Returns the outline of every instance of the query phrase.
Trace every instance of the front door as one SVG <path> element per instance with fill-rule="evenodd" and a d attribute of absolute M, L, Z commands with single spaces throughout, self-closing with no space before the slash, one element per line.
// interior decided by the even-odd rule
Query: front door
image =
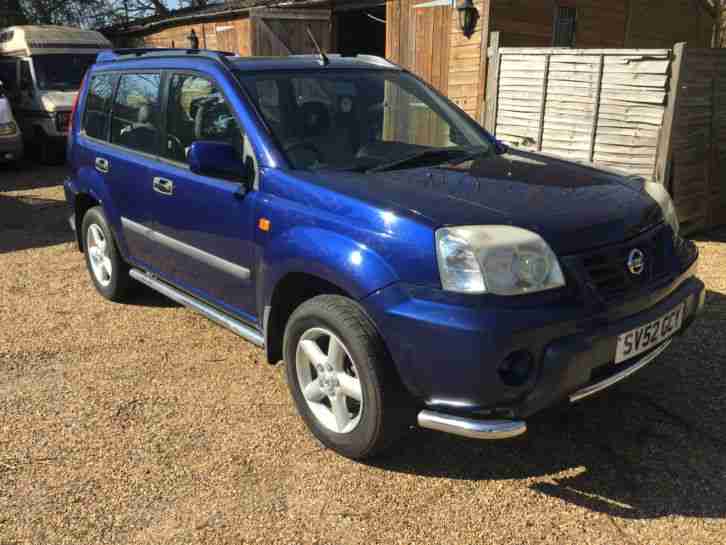
<path fill-rule="evenodd" d="M 166 128 L 161 159 L 150 174 L 155 193 L 154 222 L 157 241 L 166 258 L 161 261 L 161 273 L 167 280 L 229 312 L 236 314 L 251 322 L 255 322 L 255 300 L 252 280 L 255 251 L 251 238 L 253 231 L 253 215 L 257 194 L 253 191 L 245 195 L 239 193 L 240 186 L 237 182 L 203 176 L 190 172 L 186 157 L 189 147 L 197 140 L 217 140 L 231 143 L 237 147 L 243 161 L 244 134 L 224 95 L 209 76 L 197 73 L 171 73 L 168 78 L 168 101 L 166 111 Z"/>

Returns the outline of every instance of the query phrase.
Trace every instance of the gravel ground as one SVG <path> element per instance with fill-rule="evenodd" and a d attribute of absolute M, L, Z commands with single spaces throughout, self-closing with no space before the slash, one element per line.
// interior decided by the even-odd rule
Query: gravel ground
<path fill-rule="evenodd" d="M 147 291 L 129 305 L 110 304 L 96 295 L 67 228 L 61 186 L 64 169 L 24 166 L 22 170 L 0 170 L 0 544 L 192 543 L 409 544 L 541 543 L 616 544 L 722 544 L 726 542 L 726 439 L 723 434 L 726 405 L 726 334 L 726 230 L 707 234 L 697 241 L 702 251 L 701 273 L 709 289 L 707 309 L 699 322 L 651 367 L 605 394 L 562 411 L 552 411 L 531 420 L 529 435 L 509 442 L 481 443 L 415 429 L 392 455 L 371 465 L 351 462 L 319 447 L 305 430 L 289 399 L 282 368 L 268 366 L 261 351 L 199 316 Z"/>

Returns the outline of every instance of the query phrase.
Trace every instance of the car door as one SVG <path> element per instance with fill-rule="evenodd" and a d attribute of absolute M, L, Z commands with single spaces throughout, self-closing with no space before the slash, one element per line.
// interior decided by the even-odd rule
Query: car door
<path fill-rule="evenodd" d="M 157 269 L 158 253 L 156 243 L 151 235 L 153 218 L 152 213 L 154 193 L 150 185 L 151 169 L 157 160 L 160 138 L 159 124 L 161 72 L 139 72 L 119 74 L 105 73 L 95 74 L 90 80 L 81 136 L 84 140 L 82 163 L 85 175 L 99 178 L 111 198 L 104 204 L 116 229 L 121 231 L 120 243 L 125 245 L 126 254 L 134 263 L 152 271 Z M 116 90 L 112 101 L 114 86 Z"/>
<path fill-rule="evenodd" d="M 194 72 L 168 73 L 166 87 L 165 130 L 162 145 L 162 158 L 152 170 L 150 183 L 155 192 L 154 223 L 158 241 L 165 256 L 160 273 L 168 280 L 184 289 L 250 321 L 255 322 L 255 300 L 252 280 L 255 251 L 252 239 L 256 192 L 240 193 L 240 182 L 199 175 L 190 170 L 186 157 L 191 144 L 198 140 L 230 142 L 238 149 L 242 162 L 244 149 L 251 153 L 240 124 L 220 88 L 210 76 Z"/>

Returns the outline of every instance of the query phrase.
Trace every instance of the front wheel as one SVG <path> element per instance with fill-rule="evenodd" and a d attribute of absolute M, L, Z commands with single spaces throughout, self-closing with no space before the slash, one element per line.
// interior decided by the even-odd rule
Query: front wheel
<path fill-rule="evenodd" d="M 380 453 L 399 437 L 406 427 L 407 405 L 404 393 L 381 338 L 370 319 L 355 301 L 336 295 L 322 295 L 303 303 L 291 316 L 286 327 L 284 339 L 284 352 L 288 384 L 299 412 L 314 436 L 327 447 L 349 458 L 363 459 Z"/>

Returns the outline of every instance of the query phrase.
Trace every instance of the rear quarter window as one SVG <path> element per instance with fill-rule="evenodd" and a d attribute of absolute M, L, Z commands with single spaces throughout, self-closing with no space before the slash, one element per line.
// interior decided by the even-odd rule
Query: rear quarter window
<path fill-rule="evenodd" d="M 110 107 L 113 94 L 114 78 L 112 74 L 100 74 L 92 77 L 89 83 L 85 110 L 83 120 L 83 129 L 87 136 L 102 140 L 108 140 L 108 132 L 110 112 Z"/>

